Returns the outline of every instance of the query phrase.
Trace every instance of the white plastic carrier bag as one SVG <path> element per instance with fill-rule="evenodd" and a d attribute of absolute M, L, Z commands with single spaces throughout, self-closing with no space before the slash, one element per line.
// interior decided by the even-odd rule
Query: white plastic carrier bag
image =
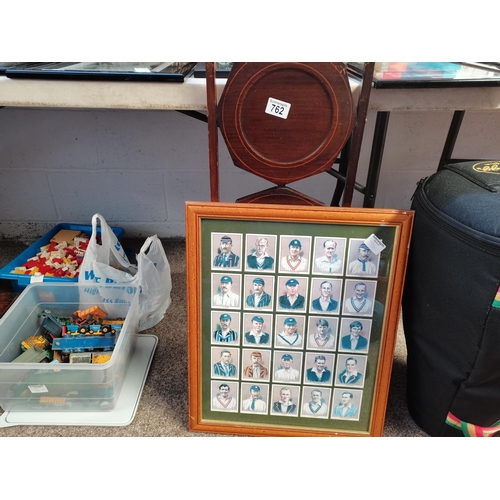
<path fill-rule="evenodd" d="M 81 290 L 82 299 L 89 300 L 92 295 L 100 294 L 102 301 L 106 303 L 108 314 L 113 315 L 113 304 L 120 305 L 136 287 L 139 291 L 139 331 L 151 328 L 161 321 L 171 301 L 171 281 L 170 266 L 161 242 L 156 235 L 148 237 L 137 256 L 137 266 L 131 263 L 116 236 L 101 214 L 95 214 L 92 219 L 92 233 L 80 270 L 78 282 L 90 285 Z M 101 245 L 97 241 L 97 224 L 99 220 L 101 231 Z M 122 289 L 112 286 L 108 289 L 101 286 L 106 283 L 123 285 Z M 97 288 L 95 284 L 102 285 Z"/>

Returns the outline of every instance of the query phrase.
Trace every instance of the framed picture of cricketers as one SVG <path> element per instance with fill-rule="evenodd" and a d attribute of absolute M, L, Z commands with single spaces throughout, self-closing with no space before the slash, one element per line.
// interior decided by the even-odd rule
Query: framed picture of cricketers
<path fill-rule="evenodd" d="M 382 436 L 401 300 L 414 212 L 406 210 L 264 205 L 255 204 L 186 202 L 188 349 L 192 369 L 189 374 L 189 426 L 191 431 L 241 435 L 292 436 Z"/>

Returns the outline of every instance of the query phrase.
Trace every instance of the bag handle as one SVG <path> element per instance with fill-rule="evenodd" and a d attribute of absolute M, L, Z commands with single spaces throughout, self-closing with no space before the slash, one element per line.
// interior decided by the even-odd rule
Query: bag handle
<path fill-rule="evenodd" d="M 106 259 L 106 264 L 114 266 L 117 265 L 124 269 L 136 272 L 136 266 L 130 263 L 117 237 L 102 215 L 97 213 L 92 216 L 92 232 L 89 247 L 92 246 L 99 255 L 101 260 Z M 97 223 L 98 219 L 101 227 L 101 245 L 97 245 Z"/>
<path fill-rule="evenodd" d="M 113 231 L 111 229 L 102 215 L 97 213 L 92 216 L 92 229 L 91 240 L 95 243 L 97 243 L 97 222 L 99 219 L 99 224 L 101 228 L 101 239 L 102 243 L 109 238 L 109 231 Z"/>
<path fill-rule="evenodd" d="M 149 248 L 155 239 L 157 239 L 157 235 L 153 235 L 148 237 L 143 244 L 140 250 L 140 253 L 146 253 Z"/>
<path fill-rule="evenodd" d="M 446 424 L 450 425 L 450 426 L 462 431 L 465 437 L 492 437 L 496 433 L 500 431 L 500 420 L 496 422 L 490 427 L 482 427 L 477 425 L 462 421 L 449 412 L 446 419 Z"/>

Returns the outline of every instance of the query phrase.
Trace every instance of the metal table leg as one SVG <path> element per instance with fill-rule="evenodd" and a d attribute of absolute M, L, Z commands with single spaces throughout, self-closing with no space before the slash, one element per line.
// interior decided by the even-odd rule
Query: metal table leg
<path fill-rule="evenodd" d="M 450 163 L 452 155 L 461 125 L 465 114 L 465 110 L 458 110 L 454 112 L 452 120 L 445 143 L 440 160 L 438 166 L 438 171 L 442 169 L 444 165 Z"/>
<path fill-rule="evenodd" d="M 379 111 L 377 115 L 373 139 L 369 166 L 363 205 L 364 208 L 373 208 L 375 205 L 375 200 L 377 192 L 379 178 L 386 137 L 387 129 L 389 121 L 390 112 L 385 112 Z"/>

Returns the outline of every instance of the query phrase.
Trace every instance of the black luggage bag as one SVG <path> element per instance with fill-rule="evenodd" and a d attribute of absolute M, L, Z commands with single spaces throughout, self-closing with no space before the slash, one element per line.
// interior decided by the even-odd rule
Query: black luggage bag
<path fill-rule="evenodd" d="M 416 212 L 403 298 L 403 322 L 408 354 L 408 406 L 411 416 L 420 427 L 431 436 L 489 436 L 500 430 L 500 295 L 499 291 L 500 281 L 500 162 L 482 161 L 447 165 L 442 170 L 420 182 L 413 197 L 412 208 Z"/>

